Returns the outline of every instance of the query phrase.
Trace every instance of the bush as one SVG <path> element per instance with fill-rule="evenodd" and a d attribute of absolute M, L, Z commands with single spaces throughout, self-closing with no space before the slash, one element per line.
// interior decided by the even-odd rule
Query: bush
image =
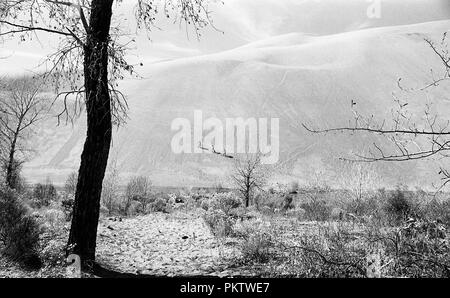
<path fill-rule="evenodd" d="M 346 219 L 347 215 L 347 214 L 343 209 L 335 207 L 331 211 L 330 216 L 332 220 L 341 220 L 341 221 Z"/>
<path fill-rule="evenodd" d="M 278 192 L 278 193 L 273 190 L 267 192 L 258 194 L 256 197 L 256 205 L 259 210 L 265 210 L 266 214 L 268 212 L 268 208 L 275 212 L 275 210 L 280 210 L 284 212 L 295 208 L 294 201 L 294 191 L 288 192 Z M 296 186 L 291 186 L 291 188 L 298 187 Z"/>
<path fill-rule="evenodd" d="M 287 253 L 284 257 L 284 265 L 282 274 L 287 274 L 298 277 L 315 277 L 324 278 L 337 277 L 341 278 L 348 277 L 401 277 L 424 278 L 437 278 L 450 277 L 450 256 L 448 231 L 443 224 L 433 221 L 416 219 L 403 222 L 398 229 L 387 228 L 377 225 L 367 225 L 356 230 L 352 224 L 347 223 L 331 224 L 320 224 L 314 233 L 305 233 L 294 246 L 284 245 Z"/>
<path fill-rule="evenodd" d="M 200 206 L 203 210 L 208 211 L 210 207 L 210 201 L 208 200 L 201 200 Z"/>
<path fill-rule="evenodd" d="M 65 213 L 61 210 L 53 208 L 50 208 L 42 212 L 43 218 L 43 224 L 45 228 L 52 232 L 56 232 L 63 228 L 66 221 L 66 217 Z"/>
<path fill-rule="evenodd" d="M 449 251 L 450 240 L 447 234 L 448 232 L 444 225 L 435 221 L 423 220 L 414 220 L 404 223 L 396 236 L 393 244 L 392 241 L 385 243 L 390 249 L 389 253 L 396 257 L 396 262 L 390 269 L 390 275 L 413 277 L 414 278 L 431 277 L 435 278 L 450 277 L 450 249 Z"/>
<path fill-rule="evenodd" d="M 241 222 L 235 226 L 235 234 L 243 240 L 239 246 L 244 262 L 267 263 L 275 254 L 275 244 L 276 242 L 268 224 L 263 222 L 260 220 L 250 220 L 248 221 Z"/>
<path fill-rule="evenodd" d="M 41 184 L 39 183 L 34 186 L 33 193 L 33 201 L 34 205 L 38 208 L 45 207 L 49 206 L 51 202 L 56 200 L 57 196 L 56 188 L 54 186 L 51 182 L 47 182 L 46 184 Z"/>
<path fill-rule="evenodd" d="M 365 277 L 365 260 L 371 247 L 364 244 L 360 246 L 354 240 L 351 234 L 351 230 L 345 225 L 339 225 L 335 226 L 327 225 L 319 226 L 317 233 L 310 234 L 306 234 L 302 237 L 297 245 L 290 248 L 287 258 L 289 260 L 287 272 L 297 277 L 332 278 L 338 277 L 343 278 Z"/>
<path fill-rule="evenodd" d="M 126 190 L 126 196 L 129 203 L 136 201 L 140 203 L 141 207 L 140 212 L 145 213 L 148 205 L 154 201 L 151 195 L 151 189 L 152 183 L 149 178 L 142 176 L 136 176 L 131 178 L 127 185 Z"/>
<path fill-rule="evenodd" d="M 280 208 L 284 211 L 286 211 L 295 208 L 294 204 L 293 203 L 293 196 L 292 194 L 288 194 L 284 196 L 282 208 Z"/>
<path fill-rule="evenodd" d="M 57 235 L 50 239 L 46 240 L 41 251 L 41 257 L 45 266 L 51 267 L 62 266 L 66 267 L 66 260 L 65 256 L 66 252 L 66 246 L 67 240 L 65 235 Z M 66 276 L 61 276 L 64 277 Z"/>
<path fill-rule="evenodd" d="M 37 252 L 39 237 L 39 226 L 35 219 L 30 214 L 29 210 L 24 204 L 20 202 L 16 193 L 9 190 L 0 190 L 0 246 L 3 254 L 9 258 L 31 269 L 37 269 L 41 267 L 41 262 Z"/>
<path fill-rule="evenodd" d="M 210 229 L 213 235 L 221 237 L 224 237 L 233 235 L 233 226 L 235 221 L 222 210 L 218 209 L 213 210 L 209 211 L 202 217 Z"/>
<path fill-rule="evenodd" d="M 241 198 L 237 197 L 234 193 L 230 192 L 226 193 L 222 193 L 214 194 L 212 198 L 210 199 L 209 204 L 209 208 L 211 208 L 221 210 L 226 214 L 229 215 L 231 210 L 242 206 L 243 202 Z"/>
<path fill-rule="evenodd" d="M 261 193 L 256 196 L 256 205 L 259 211 L 265 209 L 268 213 L 268 209 L 264 207 L 268 207 L 272 212 L 273 213 L 276 209 L 281 210 L 285 204 L 285 200 L 283 198 L 281 193 L 278 193 L 272 190 L 265 193 Z"/>
<path fill-rule="evenodd" d="M 161 198 L 156 199 L 152 204 L 152 210 L 155 212 L 168 212 L 167 200 L 164 200 L 166 199 L 159 197 Z"/>
<path fill-rule="evenodd" d="M 424 206 L 423 211 L 423 217 L 430 219 L 431 219 L 442 222 L 447 228 L 450 228 L 450 201 L 449 199 L 442 201 L 440 201 L 435 198 L 429 202 L 429 203 Z"/>
<path fill-rule="evenodd" d="M 370 196 L 370 197 L 359 199 L 361 198 L 353 199 L 350 203 L 346 204 L 345 209 L 347 213 L 350 213 L 359 216 L 368 216 L 377 215 L 380 209 L 380 202 L 382 199 L 376 196 Z"/>
<path fill-rule="evenodd" d="M 295 208 L 297 209 L 291 209 L 287 211 L 286 211 L 285 215 L 291 217 L 295 217 L 297 220 L 302 221 L 306 219 L 306 212 L 304 209 L 300 208 Z"/>
<path fill-rule="evenodd" d="M 331 209 L 324 200 L 321 200 L 313 198 L 308 202 L 305 202 L 300 205 L 301 209 L 305 210 L 305 215 L 306 219 L 314 221 L 325 221 L 329 219 L 331 211 L 330 209 Z"/>
<path fill-rule="evenodd" d="M 404 192 L 398 187 L 393 194 L 389 196 L 386 202 L 385 209 L 390 219 L 397 223 L 401 222 L 403 220 L 407 219 L 407 217 L 411 215 L 413 209 L 411 203 L 406 197 Z"/>
<path fill-rule="evenodd" d="M 133 216 L 137 215 L 142 212 L 142 210 L 143 208 L 141 203 L 137 201 L 131 201 L 127 209 L 127 216 Z"/>
<path fill-rule="evenodd" d="M 65 217 L 66 221 L 70 221 L 72 218 L 73 209 L 74 203 L 74 198 L 70 196 L 67 196 L 61 200 L 61 206 L 65 215 Z"/>

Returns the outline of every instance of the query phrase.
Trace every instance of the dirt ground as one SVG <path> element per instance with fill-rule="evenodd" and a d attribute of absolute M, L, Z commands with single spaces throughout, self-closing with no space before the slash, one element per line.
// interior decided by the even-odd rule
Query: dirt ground
<path fill-rule="evenodd" d="M 97 261 L 104 266 L 114 270 L 122 272 L 153 275 L 176 276 L 208 275 L 215 276 L 229 276 L 242 274 L 242 272 L 229 268 L 230 261 L 238 255 L 233 238 L 224 238 L 220 239 L 213 236 L 199 214 L 176 212 L 171 214 L 155 213 L 130 219 L 106 218 L 101 221 L 98 232 Z"/>

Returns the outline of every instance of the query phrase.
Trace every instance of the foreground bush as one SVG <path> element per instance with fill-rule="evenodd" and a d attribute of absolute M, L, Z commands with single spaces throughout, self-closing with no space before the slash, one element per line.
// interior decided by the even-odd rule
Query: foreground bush
<path fill-rule="evenodd" d="M 384 237 L 380 237 L 385 245 L 387 254 L 394 260 L 391 266 L 387 268 L 387 274 L 393 276 L 402 276 L 419 278 L 424 277 L 440 278 L 445 277 L 450 278 L 450 241 L 449 232 L 443 223 L 436 221 L 416 219 L 410 220 L 404 223 L 401 228 L 396 231 L 388 233 Z"/>
<path fill-rule="evenodd" d="M 423 206 L 421 214 L 423 218 L 432 219 L 433 219 L 440 222 L 445 225 L 449 230 L 450 228 L 450 201 L 449 199 L 445 200 L 439 200 L 435 198 L 433 198 L 429 203 L 424 206 Z"/>
<path fill-rule="evenodd" d="M 38 254 L 39 230 L 39 226 L 35 219 L 30 215 L 29 210 L 19 199 L 16 193 L 10 190 L 0 189 L 0 246 L 2 254 L 14 261 L 18 262 L 26 267 L 33 269 L 37 269 L 42 265 Z"/>
<path fill-rule="evenodd" d="M 221 237 L 224 237 L 233 235 L 233 226 L 235 223 L 231 216 L 227 215 L 223 210 L 218 209 L 214 209 L 207 212 L 203 217 L 204 220 L 210 229 L 213 235 Z"/>
<path fill-rule="evenodd" d="M 270 261 L 273 256 L 275 256 L 276 243 L 274 235 L 270 228 L 270 225 L 260 220 L 248 220 L 250 221 L 239 222 L 234 228 L 234 232 L 236 236 L 242 239 L 239 245 L 242 257 L 244 262 L 259 263 L 266 263 Z"/>
<path fill-rule="evenodd" d="M 41 216 L 43 221 L 42 226 L 48 231 L 53 233 L 57 233 L 63 228 L 64 228 L 66 221 L 66 215 L 64 211 L 57 208 L 59 206 L 51 206 L 54 208 L 49 208 L 40 211 Z"/>
<path fill-rule="evenodd" d="M 437 221 L 417 219 L 410 219 L 401 223 L 400 227 L 394 228 L 375 224 L 357 225 L 348 222 L 322 223 L 314 227 L 313 231 L 303 233 L 294 238 L 278 237 L 272 245 L 277 248 L 271 250 L 276 252 L 277 256 L 270 259 L 276 263 L 261 274 L 271 276 L 282 276 L 316 278 L 326 278 L 397 277 L 426 278 L 450 278 L 450 235 L 445 225 Z M 243 245 L 245 255 L 252 256 L 251 252 L 246 254 L 245 250 L 256 251 L 248 248 L 262 246 L 254 241 L 248 241 Z M 278 227 L 270 235 L 282 235 L 284 227 Z"/>

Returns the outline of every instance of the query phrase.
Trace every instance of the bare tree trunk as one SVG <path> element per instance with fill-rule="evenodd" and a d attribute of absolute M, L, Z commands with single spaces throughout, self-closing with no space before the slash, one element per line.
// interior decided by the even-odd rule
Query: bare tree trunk
<path fill-rule="evenodd" d="M 87 116 L 87 136 L 81 158 L 76 191 L 73 215 L 68 244 L 70 253 L 79 254 L 84 268 L 95 260 L 96 241 L 102 186 L 108 159 L 112 134 L 111 109 L 111 101 L 108 88 L 108 54 L 109 32 L 112 13 L 112 6 L 113 0 L 93 0 L 92 4 L 88 35 L 84 52 L 84 68 Z"/>
<path fill-rule="evenodd" d="M 245 192 L 245 207 L 247 207 L 248 208 L 250 204 L 250 182 L 249 184 L 250 177 L 248 176 L 244 179 L 246 179 L 246 182 L 245 187 L 246 185 Z"/>
<path fill-rule="evenodd" d="M 14 157 L 16 141 L 16 138 L 15 138 L 12 143 L 10 149 L 7 167 L 6 168 L 6 182 L 9 188 L 14 189 L 16 188 L 16 182 L 14 178 Z"/>

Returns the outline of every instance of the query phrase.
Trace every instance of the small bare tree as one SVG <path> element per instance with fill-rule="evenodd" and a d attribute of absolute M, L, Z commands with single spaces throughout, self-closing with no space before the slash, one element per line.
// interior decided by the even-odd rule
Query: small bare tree
<path fill-rule="evenodd" d="M 373 164 L 354 162 L 347 161 L 343 161 L 344 163 L 341 169 L 340 177 L 337 178 L 343 188 L 349 191 L 355 200 L 362 200 L 365 198 L 379 186 L 382 180 L 376 169 Z"/>
<path fill-rule="evenodd" d="M 75 172 L 70 173 L 66 180 L 64 187 L 64 189 L 66 193 L 67 194 L 74 198 L 75 196 L 76 186 L 78 178 L 78 173 L 74 171 Z"/>
<path fill-rule="evenodd" d="M 261 163 L 261 154 L 247 154 L 243 159 L 239 158 L 235 158 L 235 161 L 233 173 L 231 177 L 238 191 L 244 199 L 245 205 L 248 208 L 252 200 L 256 190 L 261 190 L 266 182 L 266 178 L 263 167 Z"/>
<path fill-rule="evenodd" d="M 142 207 L 142 211 L 145 212 L 150 201 L 151 189 L 152 184 L 151 180 L 147 177 L 143 176 L 136 176 L 132 177 L 127 185 L 126 192 L 127 204 L 129 208 L 132 200 L 140 202 Z"/>
<path fill-rule="evenodd" d="M 101 197 L 101 202 L 108 210 L 110 216 L 113 210 L 115 202 L 119 200 L 118 199 L 120 188 L 120 177 L 119 172 L 117 166 L 117 158 L 113 158 L 111 161 L 110 168 L 107 172 L 106 176 L 103 182 Z"/>
<path fill-rule="evenodd" d="M 47 115 L 48 101 L 41 94 L 43 83 L 42 81 L 31 77 L 19 77 L 6 80 L 1 86 L 0 95 L 0 127 L 1 143 L 1 162 L 5 173 L 7 185 L 14 190 L 17 186 L 18 180 L 18 171 L 25 158 L 24 153 L 29 150 L 27 145 L 33 126 Z"/>

